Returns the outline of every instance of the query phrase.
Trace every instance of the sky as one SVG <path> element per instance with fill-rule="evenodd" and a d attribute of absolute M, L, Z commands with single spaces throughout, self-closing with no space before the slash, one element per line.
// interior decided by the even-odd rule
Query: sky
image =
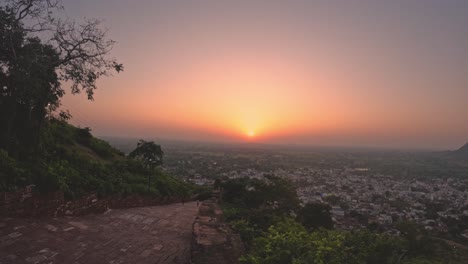
<path fill-rule="evenodd" d="M 93 129 L 94 134 L 105 136 L 232 142 L 258 142 L 262 143 L 407 148 L 454 149 L 468 141 L 468 1 L 448 0 L 341 1 L 219 0 L 166 1 L 144 0 L 64 0 L 65 14 L 73 19 L 100 17 L 117 43 L 112 53 L 125 67 L 124 73 L 99 80 L 94 102 L 87 101 L 85 95 L 66 95 L 62 103 L 73 115 L 72 123 Z"/>

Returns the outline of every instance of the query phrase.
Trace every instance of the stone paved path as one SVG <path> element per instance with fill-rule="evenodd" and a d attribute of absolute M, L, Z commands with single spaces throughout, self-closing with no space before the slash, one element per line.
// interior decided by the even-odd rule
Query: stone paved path
<path fill-rule="evenodd" d="M 48 219 L 28 219 L 0 218 L 0 264 L 13 263 L 47 263 L 82 264 L 105 263 L 111 264 L 134 263 L 171 263 L 184 264 L 189 263 L 191 234 L 192 224 L 198 210 L 196 203 L 192 202 L 184 205 L 180 204 L 152 207 L 135 208 L 119 210 L 111 210 L 101 215 L 91 215 L 80 217 L 71 217 Z"/>

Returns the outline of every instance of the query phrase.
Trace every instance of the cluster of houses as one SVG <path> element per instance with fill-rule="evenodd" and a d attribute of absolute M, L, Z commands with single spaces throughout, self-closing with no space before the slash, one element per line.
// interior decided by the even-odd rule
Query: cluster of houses
<path fill-rule="evenodd" d="M 391 233 L 398 233 L 393 224 L 406 220 L 416 222 L 428 230 L 447 232 L 447 219 L 459 220 L 468 215 L 468 190 L 462 186 L 467 186 L 467 179 L 428 179 L 423 181 L 419 180 L 399 178 L 377 174 L 361 173 L 367 169 L 363 168 L 354 169 L 350 168 L 327 170 L 320 170 L 308 168 L 289 173 L 287 177 L 298 183 L 298 194 L 303 202 L 325 202 L 331 205 L 331 212 L 338 228 L 351 229 L 374 226 L 384 229 Z M 465 236 L 468 232 L 464 232 L 460 235 Z"/>
<path fill-rule="evenodd" d="M 247 164 L 236 166 L 224 167 L 221 161 L 209 159 L 202 159 L 204 168 L 225 168 L 217 172 L 215 177 L 232 178 L 263 178 L 266 173 L 290 179 L 296 184 L 298 196 L 304 204 L 309 202 L 326 203 L 330 205 L 330 210 L 337 228 L 346 229 L 367 228 L 372 227 L 382 229 L 390 233 L 397 232 L 394 226 L 404 220 L 414 221 L 428 230 L 448 232 L 450 220 L 461 221 L 468 218 L 468 178 L 444 178 L 412 179 L 408 177 L 396 177 L 378 174 L 366 168 L 355 168 L 349 167 L 345 164 L 340 164 L 339 168 L 328 169 L 312 167 L 265 170 L 252 168 Z M 203 175 L 191 165 L 191 161 L 187 161 L 186 167 L 179 164 L 175 168 L 185 168 L 183 172 L 187 181 L 200 185 L 212 185 L 214 177 L 209 174 Z M 468 230 L 462 231 L 460 235 L 468 238 Z M 180 171 L 173 173 L 181 175 Z"/>
<path fill-rule="evenodd" d="M 447 219 L 460 220 L 468 216 L 468 179 L 457 179 L 453 178 L 420 180 L 400 178 L 372 173 L 366 168 L 321 169 L 313 168 L 300 168 L 296 169 L 286 170 L 278 169 L 267 173 L 287 178 L 296 183 L 298 195 L 303 203 L 326 203 L 330 205 L 330 212 L 337 228 L 348 230 L 359 228 L 366 228 L 373 227 L 382 229 L 389 233 L 399 233 L 394 227 L 396 223 L 406 220 L 416 222 L 427 230 L 444 232 L 448 231 Z M 239 171 L 231 171 L 222 175 L 231 178 L 239 178 L 243 177 L 262 178 L 265 172 L 249 169 Z M 468 229 L 460 234 L 468 239 Z"/>

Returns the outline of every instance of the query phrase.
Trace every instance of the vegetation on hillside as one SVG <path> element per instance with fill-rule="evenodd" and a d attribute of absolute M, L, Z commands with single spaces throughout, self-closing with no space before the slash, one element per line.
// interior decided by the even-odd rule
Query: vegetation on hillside
<path fill-rule="evenodd" d="M 71 114 L 59 110 L 61 99 L 64 95 L 63 82 L 69 82 L 72 94 L 83 92 L 92 100 L 97 81 L 100 77 L 123 71 L 123 66 L 110 56 L 114 41 L 107 38 L 107 31 L 102 28 L 99 20 L 91 19 L 78 23 L 70 19 L 62 19 L 58 14 L 62 8 L 60 0 L 11 0 L 0 4 L 0 192 L 11 191 L 33 183 L 42 192 L 63 191 L 68 198 L 73 198 L 95 191 L 102 196 L 117 194 L 145 194 L 153 197 L 168 196 L 188 196 L 193 187 L 164 173 L 155 166 L 148 166 L 145 160 L 128 158 L 105 142 L 92 136 L 89 128 L 76 128 L 66 123 Z M 152 165 L 159 165 L 162 160 L 162 149 L 153 143 L 158 149 L 158 162 Z M 155 180 L 147 183 L 151 177 Z"/>
<path fill-rule="evenodd" d="M 241 263 L 250 264 L 283 264 L 287 263 L 330 264 L 398 263 L 415 264 L 463 263 L 466 252 L 459 252 L 441 240 L 430 237 L 412 223 L 402 222 L 399 226 L 402 236 L 396 236 L 371 232 L 368 230 L 350 231 L 334 230 L 328 207 L 320 204 L 308 204 L 300 207 L 296 193 L 293 187 L 287 180 L 267 175 L 266 180 L 244 178 L 227 180 L 219 184 L 223 191 L 222 198 L 222 204 L 226 219 L 241 236 L 247 248 L 247 252 L 241 259 Z"/>
<path fill-rule="evenodd" d="M 10 191 L 29 184 L 35 184 L 40 192 L 64 191 L 68 198 L 78 197 L 84 194 L 95 191 L 102 196 L 117 194 L 138 194 L 149 195 L 153 197 L 172 196 L 186 197 L 190 195 L 194 187 L 163 172 L 159 168 L 149 167 L 139 160 L 129 158 L 119 151 L 113 148 L 106 142 L 92 136 L 88 128 L 77 128 L 62 121 L 52 119 L 46 123 L 41 135 L 40 155 L 33 159 L 19 160 L 10 157 L 5 150 L 0 150 L 0 191 Z M 147 179 L 151 176 L 153 180 L 148 187 Z"/>

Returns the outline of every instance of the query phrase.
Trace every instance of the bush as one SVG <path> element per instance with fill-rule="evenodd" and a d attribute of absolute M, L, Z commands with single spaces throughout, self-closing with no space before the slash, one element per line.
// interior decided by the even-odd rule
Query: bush
<path fill-rule="evenodd" d="M 6 151 L 0 148 L 0 192 L 12 191 L 19 187 L 22 187 L 26 185 L 31 181 L 25 170 L 20 167 L 16 160 L 10 157 Z"/>
<path fill-rule="evenodd" d="M 92 138 L 88 144 L 87 146 L 91 149 L 102 158 L 111 158 L 115 154 L 115 150 L 106 142 L 102 140 L 94 138 Z"/>
<path fill-rule="evenodd" d="M 271 226 L 265 234 L 255 239 L 252 248 L 248 254 L 242 257 L 241 263 L 257 263 L 280 264 L 284 263 L 317 264 L 337 264 L 346 263 L 350 264 L 373 263 L 395 263 L 403 251 L 403 243 L 400 239 L 382 235 L 374 234 L 366 231 L 352 232 L 348 232 L 333 230 L 320 229 L 313 232 L 309 232 L 300 224 L 290 218 L 286 218 Z"/>
<path fill-rule="evenodd" d="M 330 212 L 331 207 L 325 204 L 317 203 L 308 203 L 298 211 L 297 220 L 305 227 L 310 230 L 321 228 L 333 229 L 333 223 Z"/>

